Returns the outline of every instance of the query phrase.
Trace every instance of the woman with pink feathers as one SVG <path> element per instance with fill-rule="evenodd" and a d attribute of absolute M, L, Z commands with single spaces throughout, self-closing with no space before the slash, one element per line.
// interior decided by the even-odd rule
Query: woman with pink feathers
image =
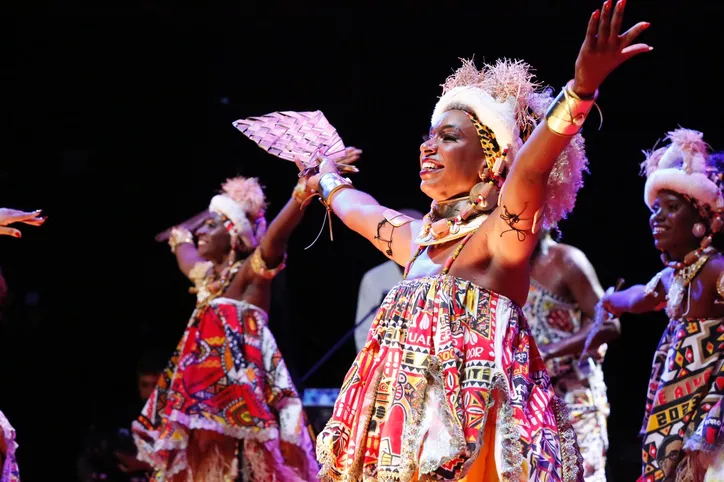
<path fill-rule="evenodd" d="M 197 304 L 182 338 L 133 429 L 140 460 L 150 464 L 156 481 L 189 481 L 266 480 L 305 481 L 317 480 L 318 465 L 315 460 L 313 443 L 299 397 L 267 322 L 271 293 L 271 280 L 285 265 L 287 241 L 304 214 L 304 202 L 310 194 L 303 179 L 296 187 L 293 195 L 267 229 L 264 194 L 256 179 L 239 177 L 226 181 L 221 193 L 212 198 L 206 218 L 193 235 L 186 227 L 171 229 L 169 243 L 181 270 L 194 284 Z"/>

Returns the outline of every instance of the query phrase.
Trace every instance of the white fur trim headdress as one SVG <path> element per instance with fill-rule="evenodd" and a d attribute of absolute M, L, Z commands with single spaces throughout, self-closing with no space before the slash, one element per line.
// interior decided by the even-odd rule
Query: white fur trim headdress
<path fill-rule="evenodd" d="M 651 210 L 659 191 L 666 189 L 688 196 L 696 201 L 700 209 L 708 207 L 711 211 L 718 212 L 724 210 L 724 197 L 722 193 L 721 173 L 715 164 L 713 157 L 709 155 L 708 146 L 703 140 L 703 133 L 693 130 L 681 128 L 667 133 L 665 140 L 669 141 L 669 145 L 644 153 L 646 158 L 642 165 L 642 173 L 647 176 L 645 187 L 644 199 L 647 205 Z"/>
<path fill-rule="evenodd" d="M 472 60 L 461 59 L 464 64 L 442 84 L 443 93 L 435 107 L 432 117 L 432 125 L 436 124 L 445 112 L 458 109 L 474 115 L 478 121 L 492 130 L 502 151 L 508 150 L 504 160 L 508 167 L 512 164 L 515 154 L 540 120 L 544 119 L 546 110 L 554 100 L 551 89 L 540 90 L 540 85 L 535 82 L 531 66 L 520 60 L 500 59 L 493 65 L 485 64 L 479 71 Z M 577 193 L 583 183 L 582 178 L 588 162 L 581 133 L 575 135 L 567 147 L 559 156 L 549 176 L 546 203 L 543 214 L 544 227 L 553 227 L 573 209 Z"/>
<path fill-rule="evenodd" d="M 261 238 L 266 231 L 266 221 L 264 217 L 266 204 L 263 191 L 256 178 L 247 178 L 241 176 L 227 180 L 222 186 L 222 192 L 212 198 L 208 211 L 216 213 L 226 218 L 230 224 L 226 226 L 233 238 L 238 237 L 249 250 L 256 248 Z"/>

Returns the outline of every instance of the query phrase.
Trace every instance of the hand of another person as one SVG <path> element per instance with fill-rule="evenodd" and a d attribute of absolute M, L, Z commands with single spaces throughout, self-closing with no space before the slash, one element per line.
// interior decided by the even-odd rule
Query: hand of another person
<path fill-rule="evenodd" d="M 330 173 L 339 173 L 339 169 L 336 163 L 326 158 L 320 156 L 316 159 L 319 167 L 318 172 L 307 179 L 307 185 L 315 191 L 319 191 L 319 181 L 321 177 L 325 174 Z"/>
<path fill-rule="evenodd" d="M 47 217 L 40 217 L 41 210 L 37 210 L 32 212 L 28 212 L 7 208 L 0 208 L 0 235 L 8 235 L 19 238 L 22 237 L 21 232 L 17 229 L 8 227 L 8 225 L 16 223 L 22 223 L 34 226 L 40 226 L 46 221 Z"/>
<path fill-rule="evenodd" d="M 615 292 L 613 287 L 610 287 L 600 301 L 602 308 L 616 318 L 620 317 L 623 312 L 624 311 L 620 308 L 625 299 L 621 292 Z"/>
<path fill-rule="evenodd" d="M 346 174 L 359 172 L 359 170 L 352 164 L 359 159 L 363 151 L 354 147 L 346 147 L 343 157 L 342 157 L 332 162 L 336 168 L 335 172 L 345 173 Z M 295 160 L 295 162 L 301 172 L 299 177 L 305 177 L 308 179 L 320 173 L 319 169 L 321 165 L 327 158 L 318 153 L 308 165 L 299 160 Z"/>

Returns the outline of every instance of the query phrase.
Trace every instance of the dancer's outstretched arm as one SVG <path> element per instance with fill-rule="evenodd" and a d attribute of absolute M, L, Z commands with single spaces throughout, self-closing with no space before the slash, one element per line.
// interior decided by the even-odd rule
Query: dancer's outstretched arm
<path fill-rule="evenodd" d="M 662 310 L 665 305 L 667 292 L 664 284 L 669 279 L 673 272 L 672 268 L 667 268 L 655 278 L 654 286 L 648 288 L 644 285 L 635 285 L 625 290 L 604 295 L 601 301 L 604 308 L 618 318 L 624 313 L 643 313 Z"/>
<path fill-rule="evenodd" d="M 407 263 L 412 255 L 414 237 L 420 231 L 421 221 L 415 220 L 379 204 L 375 198 L 365 192 L 355 189 L 338 189 L 326 201 L 336 216 L 349 228 L 361 235 L 370 242 L 389 258 L 403 266 Z M 315 190 L 320 191 L 320 179 L 326 174 L 331 173 L 338 174 L 336 163 L 329 160 L 322 160 L 319 173 L 308 180 Z"/>
<path fill-rule="evenodd" d="M 538 236 L 531 235 L 519 236 L 517 231 L 529 231 L 533 226 L 535 215 L 543 208 L 549 175 L 557 158 L 570 141 L 575 130 L 573 123 L 569 121 L 567 126 L 562 126 L 557 130 L 574 131 L 568 134 L 554 132 L 549 121 L 540 123 L 516 155 L 502 191 L 501 202 L 494 216 L 496 220 L 492 234 L 480 230 L 477 235 L 486 239 L 496 261 L 505 265 L 517 265 L 527 262 L 536 245 Z M 567 88 L 576 98 L 593 100 L 600 85 L 619 65 L 638 54 L 652 50 L 647 44 L 632 44 L 639 34 L 648 27 L 648 23 L 641 22 L 620 35 L 625 3 L 621 0 L 613 7 L 611 0 L 605 0 L 601 13 L 597 9 L 590 18 L 586 36 L 575 64 L 575 76 Z M 559 111 L 562 117 L 571 117 L 571 107 Z M 520 242 L 510 242 L 510 237 L 517 237 Z"/>

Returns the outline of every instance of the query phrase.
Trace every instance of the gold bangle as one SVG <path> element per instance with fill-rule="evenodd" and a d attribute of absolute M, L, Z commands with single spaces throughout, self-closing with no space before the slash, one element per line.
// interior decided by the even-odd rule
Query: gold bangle
<path fill-rule="evenodd" d="M 575 136 L 580 130 L 596 100 L 598 93 L 598 89 L 592 97 L 586 99 L 582 98 L 573 92 L 571 88 L 572 80 L 564 87 L 547 110 L 546 115 L 546 122 L 549 129 L 554 133 L 565 136 Z"/>
<path fill-rule="evenodd" d="M 306 178 L 300 178 L 292 193 L 292 197 L 296 202 L 300 204 L 302 208 L 308 203 L 311 198 L 318 194 L 309 187 L 308 183 Z"/>
<path fill-rule="evenodd" d="M 286 264 L 287 255 L 285 252 L 282 262 L 276 267 L 272 269 L 269 269 L 262 257 L 260 248 L 256 248 L 250 259 L 251 267 L 254 273 L 258 276 L 265 279 L 273 279 L 279 272 L 285 268 Z"/>
<path fill-rule="evenodd" d="M 178 245 L 185 244 L 193 244 L 193 236 L 191 232 L 187 229 L 183 227 L 175 227 L 172 228 L 168 242 L 172 252 L 176 251 Z"/>
<path fill-rule="evenodd" d="M 339 174 L 330 172 L 323 175 L 319 181 L 319 189 L 321 198 L 325 205 L 329 206 L 329 201 L 332 195 L 341 189 L 354 187 L 349 179 L 341 177 Z"/>

